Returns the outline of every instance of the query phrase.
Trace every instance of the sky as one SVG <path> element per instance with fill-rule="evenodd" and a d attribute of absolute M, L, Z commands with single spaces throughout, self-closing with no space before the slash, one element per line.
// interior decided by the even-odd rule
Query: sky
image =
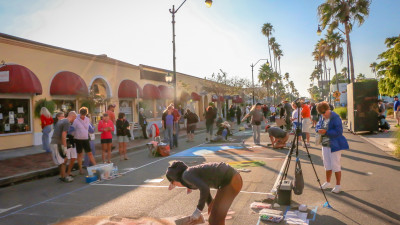
<path fill-rule="evenodd" d="M 315 65 L 311 54 L 316 43 L 326 32 L 318 37 L 316 33 L 318 23 L 317 8 L 324 0 L 214 0 L 211 8 L 206 7 L 203 0 L 188 0 L 176 14 L 176 45 L 177 71 L 203 78 L 219 71 L 226 71 L 228 75 L 251 79 L 251 64 L 268 57 L 267 38 L 261 34 L 261 28 L 264 23 L 271 23 L 274 28 L 273 35 L 281 46 L 284 55 L 281 60 L 282 75 L 287 72 L 302 96 L 309 96 L 307 90 L 310 84 L 309 77 Z M 100 0 L 0 0 L 0 32 L 56 46 L 93 54 L 106 54 L 110 57 L 136 65 L 142 64 L 172 70 L 172 30 L 170 8 L 179 6 L 184 0 L 116 0 L 112 1 Z M 351 34 L 355 74 L 363 73 L 368 77 L 373 77 L 369 64 L 377 60 L 377 55 L 386 50 L 385 38 L 400 35 L 400 24 L 400 0 L 373 0 L 369 16 L 361 27 L 355 26 Z M 256 81 L 261 62 L 254 67 L 254 76 Z M 338 70 L 347 65 L 345 59 L 342 65 L 339 61 Z M 328 67 L 332 68 L 331 72 L 333 77 L 333 65 L 329 62 Z M 0 58 L 5 53 L 0 53 Z"/>

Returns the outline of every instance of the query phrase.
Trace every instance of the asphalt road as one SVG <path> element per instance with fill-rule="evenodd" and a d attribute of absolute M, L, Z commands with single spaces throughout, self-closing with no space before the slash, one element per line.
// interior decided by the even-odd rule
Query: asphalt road
<path fill-rule="evenodd" d="M 186 195 L 186 189 L 176 189 L 168 191 L 168 183 L 164 175 L 169 163 L 174 160 L 181 160 L 190 165 L 196 165 L 205 162 L 227 162 L 257 160 L 265 162 L 264 166 L 251 168 L 250 173 L 241 173 L 244 183 L 242 191 L 234 201 L 226 224 L 258 224 L 258 215 L 248 206 L 255 200 L 263 199 L 273 186 L 288 150 L 274 150 L 266 147 L 268 139 L 264 134 L 262 141 L 265 147 L 255 147 L 250 140 L 251 131 L 237 133 L 232 142 L 225 145 L 216 145 L 204 144 L 205 133 L 197 135 L 196 142 L 188 143 L 182 140 L 179 148 L 173 151 L 171 157 L 157 158 L 150 157 L 146 149 L 129 153 L 130 160 L 120 162 L 115 159 L 120 171 L 127 173 L 118 178 L 91 185 L 84 183 L 84 176 L 77 176 L 73 183 L 60 183 L 55 176 L 0 189 L 0 224 L 127 224 L 135 218 L 137 223 L 154 219 L 153 224 L 165 224 L 182 216 L 190 215 L 195 209 L 199 195 L 198 190 Z M 302 196 L 292 195 L 293 204 L 306 204 L 311 209 L 316 209 L 316 215 L 309 213 L 310 224 L 400 224 L 399 172 L 400 162 L 392 158 L 357 136 L 346 134 L 351 150 L 343 152 L 342 158 L 343 174 L 342 186 L 344 191 L 337 195 L 326 192 L 327 197 L 334 209 L 322 208 L 325 202 L 304 149 L 300 147 L 300 155 L 305 178 L 305 188 Z M 319 148 L 311 147 L 310 153 L 321 181 L 324 182 L 324 172 Z M 158 183 L 144 183 L 145 179 L 165 179 Z M 242 139 L 246 139 L 246 149 L 240 149 Z M 293 172 L 293 162 L 289 172 L 289 179 Z M 220 151 L 213 151 L 218 147 Z M 196 147 L 195 151 L 189 148 Z M 283 211 L 288 207 L 282 207 Z"/>

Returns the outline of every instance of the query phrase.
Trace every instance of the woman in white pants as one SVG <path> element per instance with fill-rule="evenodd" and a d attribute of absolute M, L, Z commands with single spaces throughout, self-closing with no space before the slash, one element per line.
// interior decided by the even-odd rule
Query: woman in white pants
<path fill-rule="evenodd" d="M 324 167 L 326 171 L 326 182 L 320 186 L 323 189 L 329 188 L 331 184 L 330 182 L 331 180 L 332 172 L 335 172 L 336 184 L 332 191 L 334 193 L 339 193 L 341 190 L 341 150 L 350 149 L 347 141 L 343 135 L 342 121 L 338 115 L 334 112 L 330 110 L 329 104 L 326 102 L 322 102 L 317 105 L 317 110 L 322 116 L 319 121 L 316 127 L 316 132 L 322 135 L 322 154 Z"/>

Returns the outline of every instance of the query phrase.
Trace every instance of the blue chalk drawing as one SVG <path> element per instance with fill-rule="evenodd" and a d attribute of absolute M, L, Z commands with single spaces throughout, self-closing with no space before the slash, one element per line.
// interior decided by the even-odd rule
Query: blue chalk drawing
<path fill-rule="evenodd" d="M 209 154 L 215 153 L 215 152 L 223 150 L 236 149 L 243 149 L 243 147 L 239 146 L 201 146 L 199 147 L 194 147 L 183 151 L 173 155 L 173 157 L 184 157 L 203 156 Z"/>

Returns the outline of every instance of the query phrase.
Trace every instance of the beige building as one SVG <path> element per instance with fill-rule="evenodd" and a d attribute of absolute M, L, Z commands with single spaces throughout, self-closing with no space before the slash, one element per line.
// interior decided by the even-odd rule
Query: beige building
<path fill-rule="evenodd" d="M 53 46 L 24 39 L 0 33 L 0 150 L 36 145 L 40 145 L 42 132 L 40 119 L 34 116 L 35 102 L 42 99 L 53 100 L 56 104 L 56 111 L 76 111 L 82 106 L 87 105 L 89 101 L 95 100 L 96 104 L 91 110 L 92 122 L 96 124 L 100 117 L 106 110 L 108 105 L 116 104 L 116 113 L 124 112 L 130 122 L 134 123 L 138 122 L 138 107 L 144 108 L 149 122 L 160 123 L 162 110 L 173 100 L 173 88 L 165 80 L 165 75 L 171 71 L 149 66 L 142 65 L 138 66 L 110 58 L 105 55 L 94 55 Z M 183 107 L 192 109 L 203 119 L 204 109 L 212 99 L 210 94 L 202 92 L 202 85 L 204 80 L 187 74 L 177 73 L 177 97 L 179 104 Z"/>

